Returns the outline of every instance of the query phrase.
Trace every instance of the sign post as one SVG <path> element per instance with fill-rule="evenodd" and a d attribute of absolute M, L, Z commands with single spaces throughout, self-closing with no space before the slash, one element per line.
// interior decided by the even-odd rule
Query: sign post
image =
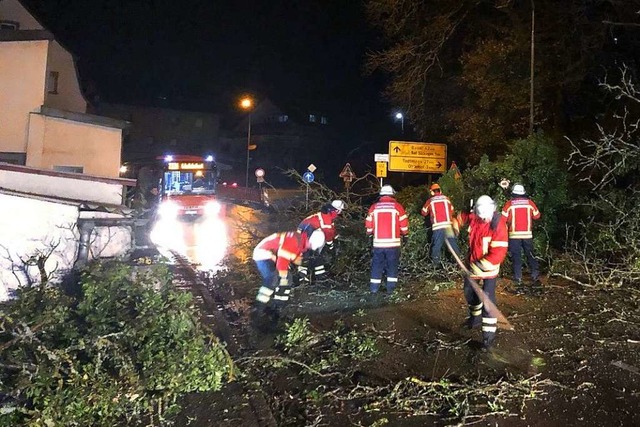
<path fill-rule="evenodd" d="M 305 208 L 308 209 L 309 188 L 309 184 L 314 181 L 315 177 L 312 171 L 308 170 L 302 176 L 303 180 L 306 184 Z M 314 165 L 312 164 L 313 165 L 309 165 L 314 168 L 312 169 L 315 170 L 316 169 Z"/>
<path fill-rule="evenodd" d="M 383 184 L 383 178 L 387 178 L 387 165 L 389 161 L 389 154 L 385 154 L 376 153 L 374 156 L 374 160 L 376 163 L 376 177 L 380 178 L 380 188 Z"/>
<path fill-rule="evenodd" d="M 255 177 L 256 175 L 257 182 L 259 185 L 260 194 L 262 194 L 262 184 L 265 180 L 264 179 L 265 173 L 264 169 L 260 168 L 259 168 L 255 170 Z"/>
<path fill-rule="evenodd" d="M 400 172 L 441 173 L 446 173 L 447 167 L 447 144 L 398 141 L 389 141 L 389 163 L 388 167 L 389 171 Z"/>
<path fill-rule="evenodd" d="M 351 183 L 356 176 L 354 172 L 353 172 L 351 168 L 350 163 L 346 163 L 339 175 L 342 179 L 343 179 L 347 194 L 347 198 L 349 198 L 349 190 Z"/>

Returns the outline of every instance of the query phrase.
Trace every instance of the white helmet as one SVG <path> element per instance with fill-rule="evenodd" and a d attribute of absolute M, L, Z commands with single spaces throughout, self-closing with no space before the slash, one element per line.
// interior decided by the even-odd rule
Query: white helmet
<path fill-rule="evenodd" d="M 392 186 L 388 185 L 385 185 L 381 187 L 379 194 L 382 196 L 388 195 L 386 196 L 388 196 L 396 194 Z"/>
<path fill-rule="evenodd" d="M 325 244 L 325 236 L 323 231 L 319 229 L 315 230 L 315 232 L 314 230 L 309 238 L 308 244 L 310 249 L 316 251 L 322 249 Z"/>
<path fill-rule="evenodd" d="M 475 204 L 475 212 L 482 220 L 488 221 L 492 219 L 496 208 L 495 203 L 491 197 L 487 195 L 481 195 L 477 200 Z"/>
<path fill-rule="evenodd" d="M 515 184 L 512 189 L 512 194 L 517 195 L 524 195 L 526 194 L 524 186 L 520 184 Z"/>
<path fill-rule="evenodd" d="M 346 207 L 346 203 L 341 200 L 334 200 L 331 202 L 331 206 L 339 212 L 337 213 L 341 213 Z"/>

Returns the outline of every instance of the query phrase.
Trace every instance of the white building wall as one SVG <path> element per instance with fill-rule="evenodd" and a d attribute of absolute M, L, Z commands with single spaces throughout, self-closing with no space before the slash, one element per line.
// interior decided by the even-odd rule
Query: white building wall
<path fill-rule="evenodd" d="M 77 249 L 77 230 L 75 226 L 78 215 L 78 208 L 74 206 L 0 194 L 0 204 L 5 212 L 16 212 L 20 215 L 0 215 L 0 300 L 7 299 L 9 291 L 21 286 L 31 283 L 39 283 L 39 272 L 37 266 L 24 265 L 30 257 L 50 253 L 45 265 L 46 272 L 55 278 L 73 265 Z"/>
<path fill-rule="evenodd" d="M 77 223 L 78 217 L 109 218 L 119 217 L 118 215 L 105 213 L 79 213 L 77 205 L 0 193 L 0 204 L 6 212 L 16 212 L 20 215 L 0 215 L 0 301 L 6 300 L 13 289 L 30 284 L 38 284 L 40 280 L 40 272 L 36 265 L 29 265 L 28 260 L 39 255 L 49 255 L 45 264 L 46 272 L 52 282 L 56 282 L 74 266 L 78 249 L 79 233 Z M 132 249 L 132 237 L 131 228 L 126 227 L 97 227 L 91 235 L 89 259 L 122 256 Z"/>
<path fill-rule="evenodd" d="M 44 175 L 33 173 L 29 173 L 6 170 L 0 170 L 0 188 L 27 193 L 48 196 L 92 202 L 103 204 L 118 205 L 122 205 L 122 199 L 123 185 L 101 182 L 93 180 L 75 179 L 68 177 Z M 26 171 L 31 168 L 22 168 Z"/>

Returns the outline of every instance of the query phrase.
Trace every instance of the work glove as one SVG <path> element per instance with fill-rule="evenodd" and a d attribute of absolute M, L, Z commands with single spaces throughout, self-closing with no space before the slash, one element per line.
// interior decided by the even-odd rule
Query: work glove
<path fill-rule="evenodd" d="M 284 286 L 288 286 L 288 278 L 287 276 L 283 277 L 281 276 L 279 280 L 279 286 L 283 287 Z"/>
<path fill-rule="evenodd" d="M 327 250 L 333 252 L 335 248 L 335 243 L 333 242 L 329 243 L 328 243 L 324 246 L 326 246 Z"/>
<path fill-rule="evenodd" d="M 368 234 L 370 235 L 367 235 L 367 241 L 369 246 L 373 246 L 373 244 L 374 236 L 372 234 Z"/>
<path fill-rule="evenodd" d="M 402 238 L 402 244 L 405 245 L 407 243 L 408 239 L 408 235 L 403 235 Z"/>

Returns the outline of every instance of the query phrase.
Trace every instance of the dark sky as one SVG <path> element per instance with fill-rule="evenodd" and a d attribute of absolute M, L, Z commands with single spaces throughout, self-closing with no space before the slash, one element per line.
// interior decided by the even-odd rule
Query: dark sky
<path fill-rule="evenodd" d="M 102 99 L 115 102 L 158 103 L 169 107 L 207 109 L 224 114 L 234 106 L 233 101 L 244 92 L 252 92 L 261 97 L 269 97 L 286 109 L 317 110 L 327 114 L 334 124 L 341 125 L 353 136 L 369 137 L 393 125 L 389 117 L 389 107 L 382 102 L 379 94 L 382 87 L 381 76 L 362 77 L 362 67 L 366 50 L 374 47 L 375 36 L 366 23 L 361 2 L 354 0 L 94 0 L 24 0 L 40 18 L 77 56 L 82 77 L 93 82 Z"/>

